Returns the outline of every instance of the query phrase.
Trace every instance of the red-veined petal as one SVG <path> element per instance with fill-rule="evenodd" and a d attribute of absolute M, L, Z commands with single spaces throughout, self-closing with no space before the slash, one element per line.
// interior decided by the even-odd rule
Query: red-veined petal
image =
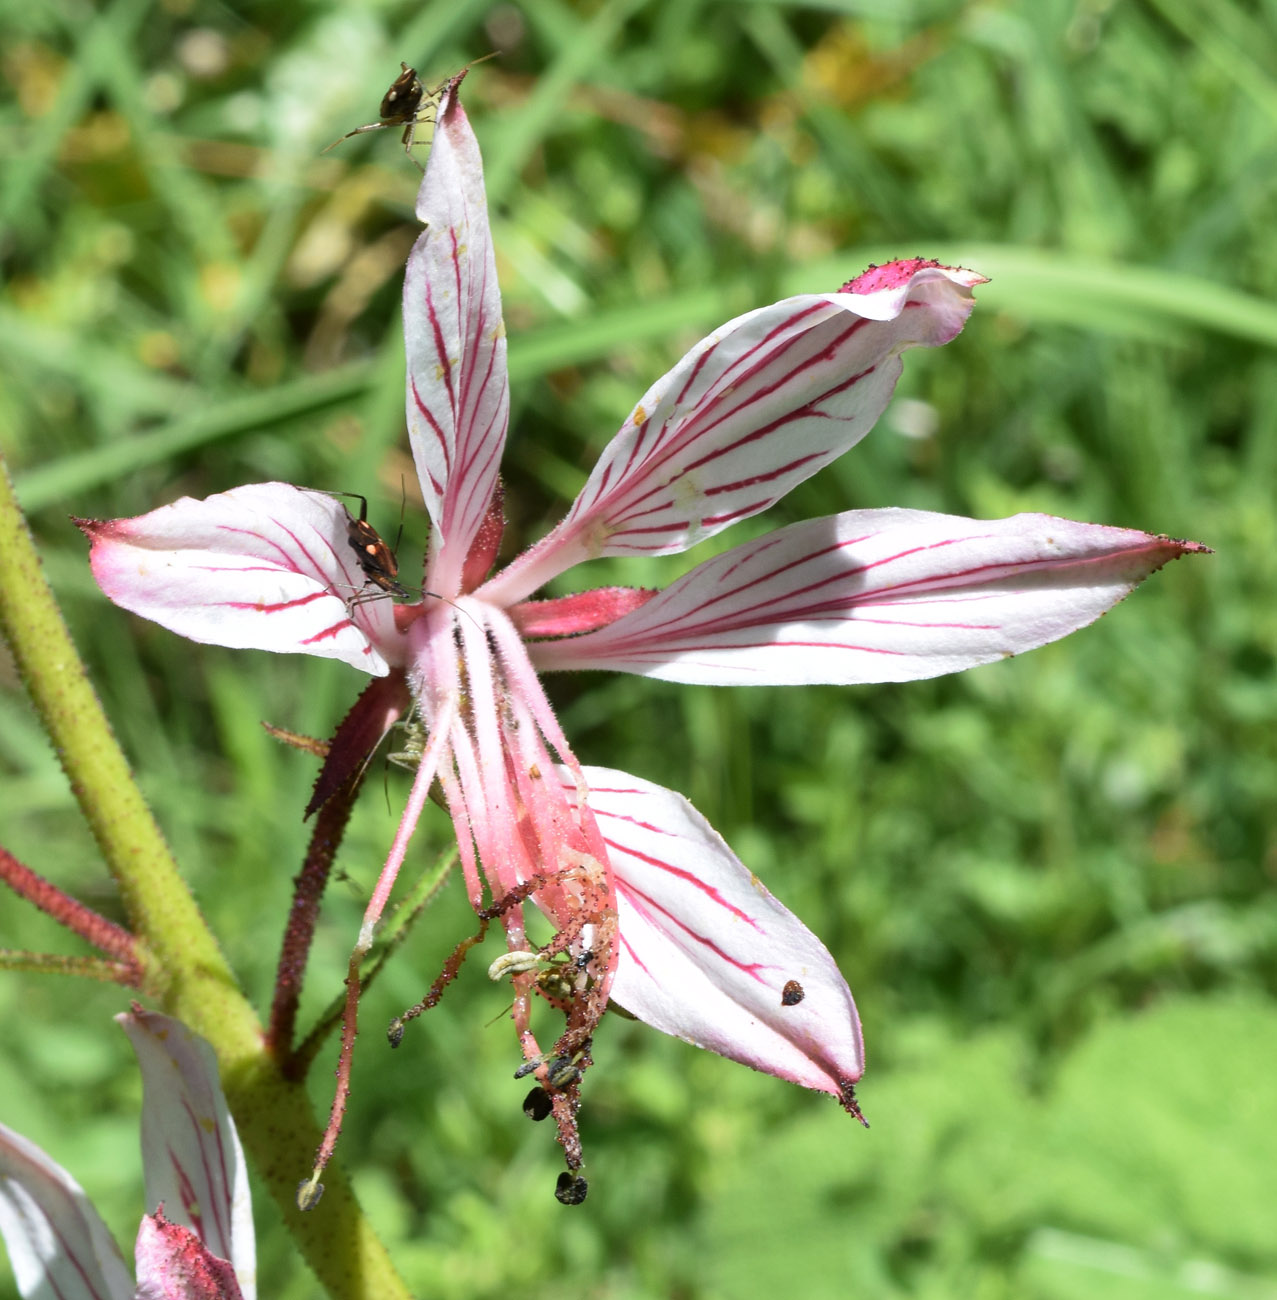
<path fill-rule="evenodd" d="M 72 1300 L 131 1300 L 134 1282 L 115 1242 L 78 1183 L 35 1145 L 5 1126 L 0 1124 L 0 1233 L 4 1237 L 19 1293 L 25 1298 Z"/>
<path fill-rule="evenodd" d="M 116 1017 L 130 1038 L 141 1067 L 144 1086 L 142 1144 L 148 1210 L 162 1205 L 170 1223 L 190 1228 L 213 1256 L 232 1264 L 245 1300 L 255 1300 L 255 1247 L 247 1173 L 243 1155 L 218 1079 L 216 1059 L 210 1046 L 175 1019 L 135 1007 L 134 1011 Z"/>
<path fill-rule="evenodd" d="M 984 280 L 978 274 L 917 260 L 883 267 L 836 293 L 800 295 L 738 317 L 711 334 L 652 386 L 604 452 L 565 520 L 544 540 L 491 581 L 483 596 L 498 603 L 513 603 L 574 563 L 597 556 L 676 553 L 763 509 L 858 442 L 875 423 L 891 395 L 903 366 L 899 355 L 910 347 L 942 345 L 959 332 L 973 304 L 971 288 Z"/>
<path fill-rule="evenodd" d="M 404 315 L 407 361 L 407 424 L 424 498 L 437 534 L 428 581 L 431 590 L 448 597 L 459 593 L 465 557 L 486 515 L 496 482 L 508 421 L 508 387 L 505 334 L 478 146 L 456 93 L 461 77 L 456 77 L 442 94 L 428 163 L 418 197 L 416 214 L 426 227 L 410 254 L 404 288 Z"/>
<path fill-rule="evenodd" d="M 388 662 L 403 662 L 404 647 L 389 600 L 367 600 L 348 612 L 347 603 L 366 583 L 348 539 L 348 514 L 333 497 L 280 483 L 246 485 L 202 500 L 185 498 L 130 520 L 77 520 L 92 544 L 90 563 L 99 586 L 113 602 L 196 642 L 336 658 L 378 677 L 388 673 Z"/>
<path fill-rule="evenodd" d="M 817 937 L 761 885 L 687 799 L 671 791 L 619 771 L 586 766 L 589 798 L 614 871 L 621 941 L 612 995 L 621 1005 L 651 1026 L 776 1076 L 847 1099 L 865 1064 L 860 1026 L 852 995 L 830 954 Z"/>
<path fill-rule="evenodd" d="M 537 668 L 607 668 L 670 680 L 711 684 L 844 684 L 912 680 L 948 673 L 1036 648 L 1090 623 L 1170 559 L 1208 549 L 1196 543 L 1030 513 L 992 522 L 900 508 L 849 512 L 796 524 L 726 552 L 700 565 L 632 613 L 593 633 L 530 646 Z"/>

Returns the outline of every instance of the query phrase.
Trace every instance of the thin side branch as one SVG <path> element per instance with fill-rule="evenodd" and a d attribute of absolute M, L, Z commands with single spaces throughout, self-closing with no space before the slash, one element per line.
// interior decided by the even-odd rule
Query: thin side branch
<path fill-rule="evenodd" d="M 140 966 L 134 963 L 90 957 L 79 957 L 48 953 L 40 953 L 11 949 L 0 949 L 0 969 L 35 973 L 66 974 L 137 989 L 143 988 L 144 977 Z"/>
<path fill-rule="evenodd" d="M 66 928 L 83 938 L 100 952 L 135 970 L 137 978 L 127 981 L 135 987 L 140 984 L 142 967 L 137 939 L 130 932 L 86 906 L 22 863 L 5 849 L 0 846 L 0 878 L 21 897 L 26 899 Z"/>

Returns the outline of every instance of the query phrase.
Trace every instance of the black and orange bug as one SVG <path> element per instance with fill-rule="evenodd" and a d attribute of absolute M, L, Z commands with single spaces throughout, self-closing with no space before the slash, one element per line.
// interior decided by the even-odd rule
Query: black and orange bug
<path fill-rule="evenodd" d="M 346 509 L 348 542 L 365 577 L 365 586 L 372 585 L 377 591 L 357 593 L 350 604 L 364 603 L 383 594 L 398 599 L 412 599 L 412 595 L 398 580 L 399 568 L 395 552 L 367 520 L 367 499 L 360 494 L 351 492 L 331 492 L 324 495 L 353 498 L 361 503 L 358 520 Z"/>
<path fill-rule="evenodd" d="M 357 520 L 343 504 L 347 529 L 347 539 L 365 579 L 364 588 L 347 601 L 348 606 L 359 605 L 386 595 L 393 599 L 412 600 L 414 595 L 398 581 L 399 568 L 394 548 L 389 546 L 367 519 L 367 499 L 359 493 L 307 488 L 303 490 L 331 497 L 347 497 L 360 501 L 360 512 Z"/>
<path fill-rule="evenodd" d="M 398 564 L 395 552 L 367 521 L 367 499 L 357 493 L 340 493 L 360 501 L 360 515 L 356 520 L 347 509 L 347 538 L 367 581 L 384 593 L 400 599 L 410 599 L 412 594 L 398 581 Z"/>

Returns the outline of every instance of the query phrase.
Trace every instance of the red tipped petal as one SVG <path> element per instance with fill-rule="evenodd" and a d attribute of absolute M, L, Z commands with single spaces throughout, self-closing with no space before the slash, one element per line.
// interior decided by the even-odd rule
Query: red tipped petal
<path fill-rule="evenodd" d="M 658 593 L 652 589 L 611 587 L 594 589 L 560 598 L 524 602 L 507 611 L 523 637 L 548 637 L 573 635 L 606 626 L 643 605 Z"/>
<path fill-rule="evenodd" d="M 622 943 L 612 993 L 620 1004 L 651 1026 L 768 1073 L 845 1099 L 863 1071 L 865 1054 L 853 998 L 831 955 L 817 937 L 763 887 L 687 800 L 669 790 L 618 771 L 586 767 L 590 803 L 607 846 L 615 878 Z"/>
<path fill-rule="evenodd" d="M 348 540 L 346 511 L 333 498 L 278 482 L 243 486 L 199 501 L 188 497 L 134 519 L 76 521 L 92 543 L 90 562 L 98 584 L 113 602 L 196 642 L 340 659 L 375 676 L 386 675 L 389 661 L 402 661 L 403 647 L 389 601 L 367 601 L 350 614 L 345 602 L 365 585 Z"/>
<path fill-rule="evenodd" d="M 850 512 L 794 525 L 717 556 L 607 628 L 563 641 L 538 643 L 531 648 L 538 668 L 609 668 L 671 680 L 717 684 L 845 684 L 920 679 L 960 670 L 1044 645 L 1095 620 L 1170 559 L 1207 550 L 1198 544 L 1127 530 L 1028 514 L 997 521 L 981 521 L 921 511 L 887 509 Z"/>
<path fill-rule="evenodd" d="M 900 354 L 911 347 L 942 345 L 960 330 L 973 305 L 971 291 L 984 277 L 930 263 L 909 263 L 897 283 L 863 293 L 852 291 L 797 296 L 731 320 L 699 344 L 649 390 L 605 451 L 566 519 L 549 537 L 491 582 L 492 598 L 504 603 L 528 594 L 573 563 L 600 555 L 653 555 L 682 551 L 736 521 L 759 512 L 862 439 L 882 413 L 902 369 Z"/>
<path fill-rule="evenodd" d="M 424 498 L 438 536 L 427 581 L 432 591 L 448 597 L 459 593 L 465 561 L 492 500 L 507 427 L 509 401 L 505 333 L 487 212 L 481 158 L 472 130 L 456 96 L 458 76 L 441 97 L 429 161 L 417 201 L 417 215 L 426 227 L 410 254 L 404 288 L 404 317 L 408 373 L 407 422 Z"/>

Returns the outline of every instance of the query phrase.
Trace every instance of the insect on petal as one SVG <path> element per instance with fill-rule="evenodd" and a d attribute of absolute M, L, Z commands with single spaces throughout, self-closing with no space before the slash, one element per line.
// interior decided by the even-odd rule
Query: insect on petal
<path fill-rule="evenodd" d="M 424 499 L 435 528 L 437 543 L 427 583 L 431 590 L 448 597 L 458 594 L 465 558 L 485 518 L 494 491 L 507 428 L 509 400 L 505 333 L 478 145 L 456 94 L 460 75 L 442 91 L 430 156 L 418 197 L 417 215 L 426 227 L 410 254 L 404 288 L 404 315 L 407 362 L 407 423 Z"/>
<path fill-rule="evenodd" d="M 330 496 L 280 483 L 247 485 L 199 501 L 188 497 L 133 519 L 76 521 L 92 543 L 90 560 L 97 583 L 113 602 L 195 641 L 230 647 L 301 653 L 340 660 L 378 677 L 406 654 L 388 601 L 364 602 L 352 610 L 347 603 L 367 582 L 350 546 L 346 509 Z"/>

